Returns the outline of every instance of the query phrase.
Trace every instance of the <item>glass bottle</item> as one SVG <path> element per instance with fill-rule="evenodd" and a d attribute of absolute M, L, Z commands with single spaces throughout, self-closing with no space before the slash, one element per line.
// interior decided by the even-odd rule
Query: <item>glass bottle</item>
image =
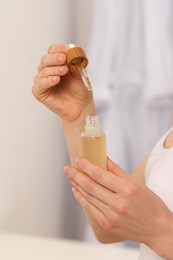
<path fill-rule="evenodd" d="M 86 116 L 85 123 L 85 127 L 83 132 L 81 133 L 80 138 L 80 154 L 81 156 L 86 158 L 93 163 L 105 169 L 107 169 L 107 159 L 106 142 L 106 138 L 105 134 L 102 130 L 100 125 L 99 116 L 95 115 L 97 116 Z"/>

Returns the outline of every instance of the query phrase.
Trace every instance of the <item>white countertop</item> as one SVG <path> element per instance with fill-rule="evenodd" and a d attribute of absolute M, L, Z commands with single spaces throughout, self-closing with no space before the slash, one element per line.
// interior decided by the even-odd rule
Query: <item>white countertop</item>
<path fill-rule="evenodd" d="M 122 260 L 138 260 L 138 250 L 134 249 L 127 249 L 121 246 L 112 247 L 105 245 L 90 244 L 90 243 L 68 240 L 49 238 L 42 237 L 28 236 L 13 234 L 0 232 L 0 260 L 62 260 Z"/>

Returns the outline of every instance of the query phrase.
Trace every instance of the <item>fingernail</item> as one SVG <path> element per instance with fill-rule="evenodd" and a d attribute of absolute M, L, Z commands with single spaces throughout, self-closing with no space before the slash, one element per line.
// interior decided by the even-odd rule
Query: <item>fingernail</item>
<path fill-rule="evenodd" d="M 64 172 L 67 173 L 68 173 L 69 167 L 67 164 L 65 167 L 64 165 Z"/>
<path fill-rule="evenodd" d="M 74 194 L 77 190 L 75 187 L 72 187 L 72 191 Z"/>
<path fill-rule="evenodd" d="M 79 162 L 80 158 L 77 158 L 76 161 L 77 166 L 79 167 Z"/>

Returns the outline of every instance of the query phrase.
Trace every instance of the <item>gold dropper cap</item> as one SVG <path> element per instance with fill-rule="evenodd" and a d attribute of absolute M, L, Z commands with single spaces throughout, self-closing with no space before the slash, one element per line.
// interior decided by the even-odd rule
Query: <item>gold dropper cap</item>
<path fill-rule="evenodd" d="M 70 49 L 66 51 L 65 56 L 66 54 L 66 60 L 70 70 L 71 70 L 71 72 L 75 73 L 79 72 L 80 68 L 86 68 L 88 64 L 88 60 L 86 56 L 85 52 L 80 46 L 76 46 L 72 44 L 69 44 Z"/>

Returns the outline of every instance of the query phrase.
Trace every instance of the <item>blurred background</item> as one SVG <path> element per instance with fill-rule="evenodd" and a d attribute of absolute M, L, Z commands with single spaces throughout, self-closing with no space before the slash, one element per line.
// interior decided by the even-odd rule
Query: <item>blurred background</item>
<path fill-rule="evenodd" d="M 89 59 L 88 73 L 91 78 L 98 112 L 101 118 L 102 126 L 107 135 L 108 155 L 130 173 L 132 172 L 140 161 L 150 150 L 156 142 L 173 123 L 173 69 L 172 64 L 173 34 L 173 23 L 171 13 L 173 9 L 172 0 L 68 0 L 13 0 L 0 1 L 0 3 L 0 30 L 1 34 L 0 47 L 0 73 L 1 77 L 0 114 L 0 130 L 0 230 L 28 234 L 95 241 L 91 231 L 87 225 L 81 210 L 73 198 L 70 186 L 63 171 L 64 166 L 69 160 L 63 135 L 58 119 L 54 114 L 33 98 L 31 92 L 34 76 L 41 58 L 47 51 L 49 45 L 56 43 L 72 43 L 83 46 Z"/>

